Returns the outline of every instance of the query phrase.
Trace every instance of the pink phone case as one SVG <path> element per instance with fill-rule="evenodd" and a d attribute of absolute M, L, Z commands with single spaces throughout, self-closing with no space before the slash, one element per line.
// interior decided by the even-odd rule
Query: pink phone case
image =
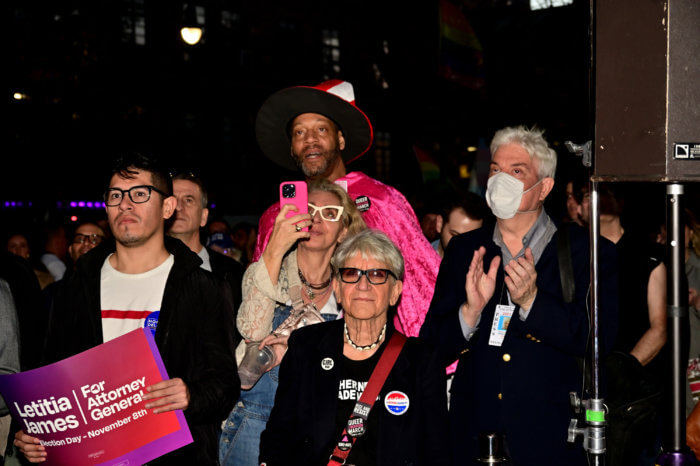
<path fill-rule="evenodd" d="M 292 204 L 297 207 L 298 211 L 289 211 L 286 216 L 288 218 L 299 214 L 308 213 L 308 194 L 306 181 L 290 181 L 281 183 L 279 192 L 280 202 L 280 209 L 286 204 Z M 304 227 L 302 231 L 308 231 L 308 227 Z"/>

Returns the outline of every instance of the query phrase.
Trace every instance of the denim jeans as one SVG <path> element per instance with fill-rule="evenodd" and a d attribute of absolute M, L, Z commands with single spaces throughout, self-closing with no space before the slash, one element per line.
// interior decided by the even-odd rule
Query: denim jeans
<path fill-rule="evenodd" d="M 219 459 L 222 466 L 258 466 L 260 436 L 265 427 L 273 406 L 279 375 L 279 365 L 262 375 L 262 378 L 249 390 L 241 390 L 241 396 L 223 426 L 219 444 Z M 273 323 L 273 329 L 280 325 L 290 314 L 291 306 L 284 306 L 275 308 Z M 335 319 L 336 315 L 321 314 L 327 321 Z"/>
<path fill-rule="evenodd" d="M 240 398 L 233 409 L 222 430 L 219 453 L 221 464 L 225 466 L 237 466 L 258 465 L 259 445 L 260 435 L 264 429 L 273 405 L 278 381 L 279 366 L 264 374 L 251 390 L 242 390 Z"/>

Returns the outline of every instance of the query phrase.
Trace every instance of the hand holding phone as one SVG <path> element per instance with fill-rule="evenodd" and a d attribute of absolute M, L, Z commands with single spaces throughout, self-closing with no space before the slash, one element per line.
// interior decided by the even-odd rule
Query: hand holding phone
<path fill-rule="evenodd" d="M 291 181 L 289 182 L 284 182 L 280 184 L 280 210 L 286 204 L 293 204 L 297 209 L 297 211 L 291 210 L 286 214 L 286 219 L 296 215 L 308 213 L 308 194 L 306 181 Z M 308 231 L 308 227 L 304 227 L 301 231 Z"/>

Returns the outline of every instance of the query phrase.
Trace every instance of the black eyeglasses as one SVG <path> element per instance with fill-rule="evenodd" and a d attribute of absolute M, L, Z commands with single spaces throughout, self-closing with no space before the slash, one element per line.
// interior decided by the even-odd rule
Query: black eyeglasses
<path fill-rule="evenodd" d="M 131 201 L 136 204 L 148 202 L 152 191 L 155 191 L 165 197 L 169 197 L 169 195 L 151 185 L 138 185 L 140 186 L 135 186 L 127 190 L 123 190 L 118 188 L 108 188 L 104 194 L 104 199 L 106 206 L 116 206 L 120 205 L 124 197 L 124 194 L 128 194 Z"/>
<path fill-rule="evenodd" d="M 374 268 L 374 269 L 363 270 L 355 268 L 339 268 L 340 279 L 345 283 L 349 283 L 351 284 L 358 283 L 362 276 L 365 275 L 369 283 L 375 285 L 381 285 L 387 282 L 389 275 L 397 279 L 396 275 L 391 271 L 387 269 Z"/>
<path fill-rule="evenodd" d="M 82 234 L 76 233 L 73 238 L 73 243 L 82 245 L 87 242 L 93 245 L 99 245 L 103 239 L 103 235 L 93 234 Z"/>

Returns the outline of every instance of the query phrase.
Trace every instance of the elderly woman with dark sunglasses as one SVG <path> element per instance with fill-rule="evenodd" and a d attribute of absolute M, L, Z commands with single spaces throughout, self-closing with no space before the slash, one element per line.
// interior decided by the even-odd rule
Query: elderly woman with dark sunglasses
<path fill-rule="evenodd" d="M 242 386 L 240 399 L 224 424 L 220 441 L 219 458 L 222 465 L 257 465 L 259 438 L 273 405 L 278 378 L 279 362 L 286 354 L 288 333 L 293 329 L 288 324 L 296 315 L 311 316 L 310 323 L 326 320 L 336 320 L 339 316 L 339 309 L 333 291 L 333 272 L 331 258 L 338 244 L 348 236 L 367 228 L 355 204 L 341 186 L 326 180 L 315 180 L 308 184 L 308 201 L 309 213 L 285 217 L 293 206 L 285 204 L 277 218 L 270 239 L 260 260 L 250 265 L 244 275 L 242 285 L 243 300 L 237 318 L 237 327 L 244 339 L 260 343 L 256 345 L 261 351 L 266 345 L 274 351 L 276 363 L 272 369 L 262 375 L 253 386 Z M 243 341 L 236 351 L 237 364 L 241 365 L 247 345 Z"/>
<path fill-rule="evenodd" d="M 372 230 L 366 230 L 354 236 L 346 238 L 336 251 L 332 261 L 337 279 L 334 283 L 334 294 L 344 313 L 344 319 L 296 330 L 289 340 L 289 349 L 280 368 L 280 381 L 272 413 L 261 438 L 260 462 L 269 465 L 313 465 L 342 464 L 343 458 L 336 454 L 348 455 L 344 464 L 370 465 L 435 465 L 450 464 L 447 442 L 447 407 L 444 372 L 432 348 L 416 338 L 408 338 L 383 383 L 378 384 L 378 395 L 369 413 L 360 398 L 365 388 L 369 392 L 382 370 L 376 370 L 385 351 L 389 354 L 395 333 L 390 312 L 397 304 L 403 287 L 404 261 L 400 251 L 385 234 Z"/>

